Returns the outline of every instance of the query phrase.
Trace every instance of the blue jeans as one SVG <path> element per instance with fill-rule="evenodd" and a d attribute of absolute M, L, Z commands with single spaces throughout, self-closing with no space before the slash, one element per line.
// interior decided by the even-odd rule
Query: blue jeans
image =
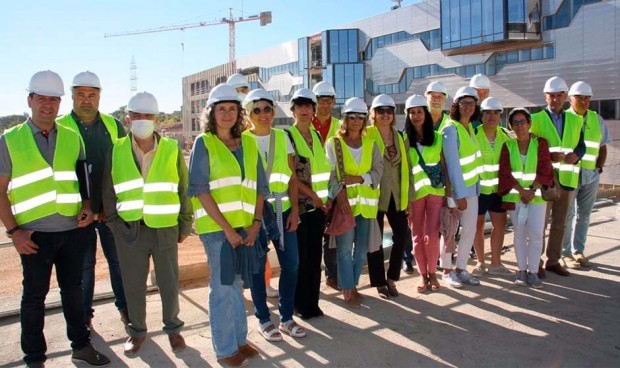
<path fill-rule="evenodd" d="M 127 305 L 125 297 L 120 268 L 114 238 L 110 228 L 104 223 L 95 222 L 86 228 L 84 232 L 85 236 L 84 240 L 85 246 L 85 250 L 82 271 L 84 302 L 84 310 L 86 317 L 93 317 L 94 311 L 92 307 L 93 303 L 95 280 L 95 271 L 97 244 L 97 232 L 99 235 L 102 249 L 108 264 L 112 289 L 115 296 L 115 306 L 120 310 L 126 308 Z"/>
<path fill-rule="evenodd" d="M 566 222 L 566 227 L 563 240 L 563 256 L 570 256 L 579 253 L 583 254 L 587 237 L 587 233 L 590 221 L 590 216 L 596 199 L 600 177 L 597 176 L 596 180 L 585 185 L 581 185 L 577 190 L 576 199 L 570 204 Z M 575 211 L 577 215 L 575 221 Z M 574 210 L 577 205 L 577 211 Z M 574 236 L 573 234 L 574 227 Z"/>
<path fill-rule="evenodd" d="M 238 347 L 246 344 L 247 334 L 247 320 L 242 288 L 243 282 L 240 275 L 236 275 L 233 285 L 221 285 L 221 275 L 220 256 L 223 245 L 227 241 L 223 231 L 201 234 L 200 238 L 205 249 L 210 270 L 209 307 L 209 319 L 211 330 L 213 348 L 218 359 L 229 357 L 238 352 Z M 245 235 L 242 230 L 238 230 L 239 233 Z"/>
<path fill-rule="evenodd" d="M 280 245 L 277 241 L 273 243 L 280 263 L 281 271 L 278 288 L 279 290 L 279 304 L 278 304 L 281 322 L 287 322 L 291 320 L 293 316 L 294 302 L 298 271 L 299 257 L 297 238 L 296 232 L 291 232 L 284 230 L 284 244 L 285 250 L 280 250 Z M 269 309 L 266 302 L 266 288 L 264 274 L 265 260 L 266 255 L 260 259 L 260 272 L 253 275 L 253 281 L 251 289 L 251 293 L 254 304 L 255 315 L 262 325 L 270 321 L 270 316 Z M 285 226 L 290 213 L 290 209 L 282 214 L 283 220 Z M 262 231 L 260 238 L 260 243 L 266 245 L 267 240 Z"/>
<path fill-rule="evenodd" d="M 371 219 L 363 218 L 361 214 L 355 217 L 356 224 L 355 228 L 346 233 L 336 237 L 337 255 L 338 285 L 343 289 L 352 289 L 358 284 L 362 268 L 367 255 L 369 231 L 370 227 L 370 221 L 376 221 L 376 219 Z M 353 245 L 355 239 L 355 247 Z"/>

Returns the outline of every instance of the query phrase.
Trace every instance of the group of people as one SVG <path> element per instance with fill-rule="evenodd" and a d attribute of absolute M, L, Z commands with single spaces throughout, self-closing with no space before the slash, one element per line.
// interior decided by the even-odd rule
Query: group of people
<path fill-rule="evenodd" d="M 109 266 L 115 302 L 128 335 L 123 354 L 137 356 L 146 337 L 146 282 L 152 257 L 161 298 L 163 329 L 175 354 L 185 350 L 178 300 L 178 245 L 191 233 L 192 221 L 205 249 L 210 270 L 209 317 L 213 347 L 220 365 L 241 366 L 260 353 L 247 342 L 248 327 L 242 289 L 250 289 L 260 333 L 267 341 L 280 342 L 285 334 L 298 339 L 306 336 L 308 331 L 294 320 L 294 315 L 304 320 L 324 316 L 319 304 L 322 260 L 325 265 L 326 285 L 341 291 L 346 307 L 360 308 L 359 280 L 363 265 L 367 262 L 370 282 L 381 298 L 397 297 L 400 272 L 411 267 L 411 251 L 419 272 L 418 293 L 441 290 L 440 279 L 447 286 L 479 285 L 482 274 L 513 276 L 517 285 L 541 288 L 545 270 L 564 276 L 570 275 L 561 263 L 573 268 L 590 266 L 584 250 L 589 220 L 610 139 L 603 121 L 588 105 L 593 92 L 587 82 L 577 82 L 570 87 L 559 77 L 549 78 L 544 87 L 547 108 L 535 114 L 518 107 L 508 113 L 509 130 L 501 126 L 502 104 L 489 94 L 490 82 L 485 75 L 477 75 L 455 93 L 448 114 L 444 110 L 449 92 L 441 82 L 430 82 L 424 95 L 412 95 L 405 101 L 405 130 L 396 130 L 396 102 L 388 95 L 376 95 L 369 108 L 362 98 L 349 98 L 342 107 L 342 121 L 332 116 L 337 94 L 327 81 L 295 91 L 289 103 L 295 122 L 284 130 L 273 127 L 277 104 L 271 94 L 262 89 L 251 90 L 243 75 L 235 75 L 211 90 L 201 120 L 203 131 L 194 141 L 188 168 L 177 142 L 154 132 L 159 111 L 156 98 L 146 91 L 130 97 L 124 126 L 113 117 L 99 112 L 100 78 L 88 71 L 76 75 L 71 86 L 73 110 L 57 119 L 64 84 L 54 71 L 41 71 L 31 77 L 28 99 L 32 117 L 0 136 L 0 217 L 22 260 L 24 280 L 21 313 L 23 361 L 30 367 L 44 367 L 46 347 L 43 331 L 45 298 L 53 265 L 56 269 L 73 360 L 106 366 L 111 361 L 92 347 L 90 340 L 93 316 L 94 263 L 98 236 Z M 516 274 L 500 261 L 508 214 L 512 222 L 518 267 Z M 282 267 L 277 292 L 269 287 L 267 255 L 271 244 Z M 386 216 L 394 235 L 387 268 L 384 261 L 383 228 Z M 485 260 L 484 227 L 487 211 L 492 223 L 490 265 Z M 274 292 L 278 299 L 279 324 L 273 324 L 266 299 Z M 542 259 L 545 222 L 552 218 L 544 266 Z M 348 227 L 325 234 L 326 225 L 340 220 Z M 468 271 L 467 262 L 473 246 L 478 263 Z M 454 235 L 460 223 L 460 237 L 457 245 Z M 563 110 L 568 96 L 572 107 Z"/>

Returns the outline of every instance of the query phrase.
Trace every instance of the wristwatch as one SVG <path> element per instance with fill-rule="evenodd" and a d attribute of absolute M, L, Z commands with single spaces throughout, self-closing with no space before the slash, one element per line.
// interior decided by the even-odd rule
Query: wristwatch
<path fill-rule="evenodd" d="M 6 234 L 9 239 L 11 239 L 14 233 L 21 229 L 19 225 L 18 225 L 11 229 L 6 231 Z"/>

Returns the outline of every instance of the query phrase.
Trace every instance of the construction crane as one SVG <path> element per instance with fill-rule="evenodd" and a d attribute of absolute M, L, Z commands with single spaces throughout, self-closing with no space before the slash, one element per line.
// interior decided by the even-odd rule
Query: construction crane
<path fill-rule="evenodd" d="M 234 62 L 236 58 L 235 55 L 235 24 L 238 23 L 260 20 L 260 26 L 264 26 L 272 22 L 272 15 L 271 11 L 260 12 L 260 15 L 253 15 L 246 18 L 240 17 L 236 19 L 233 16 L 232 8 L 229 8 L 229 18 L 223 18 L 218 21 L 209 21 L 167 26 L 163 26 L 155 28 L 115 33 L 108 33 L 104 34 L 104 38 L 135 35 L 148 33 L 163 32 L 177 30 L 184 30 L 194 28 L 225 24 L 229 24 L 229 61 Z"/>

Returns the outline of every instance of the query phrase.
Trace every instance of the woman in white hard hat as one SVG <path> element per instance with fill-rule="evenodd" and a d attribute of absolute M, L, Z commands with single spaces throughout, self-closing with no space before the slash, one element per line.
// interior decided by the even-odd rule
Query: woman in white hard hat
<path fill-rule="evenodd" d="M 299 219 L 298 211 L 297 178 L 294 170 L 293 155 L 294 151 L 288 136 L 283 130 L 272 128 L 272 124 L 275 114 L 273 99 L 269 93 L 261 88 L 249 92 L 244 101 L 244 107 L 253 124 L 252 129 L 244 131 L 243 135 L 251 137 L 257 141 L 260 155 L 268 177 L 270 193 L 264 206 L 270 206 L 269 211 L 265 211 L 264 224 L 277 231 L 277 236 L 268 236 L 274 243 L 281 269 L 279 284 L 279 304 L 280 319 L 279 332 L 272 322 L 266 300 L 266 293 L 264 273 L 264 258 L 260 263 L 262 267 L 254 276 L 251 291 L 256 316 L 260 324 L 259 332 L 267 341 L 282 341 L 280 331 L 296 338 L 306 337 L 306 331 L 293 320 L 295 290 L 297 281 L 299 257 L 296 231 Z M 269 239 L 263 232 L 259 237 L 259 243 L 267 248 Z"/>
<path fill-rule="evenodd" d="M 441 174 L 445 175 L 445 164 L 442 153 L 442 135 L 434 130 L 434 121 L 427 107 L 425 98 L 420 95 L 413 95 L 407 99 L 405 105 L 406 112 L 405 131 L 410 143 L 409 156 L 412 174 L 409 213 L 409 222 L 413 239 L 416 262 L 421 278 L 417 288 L 418 292 L 423 292 L 428 289 L 435 291 L 439 290 L 440 286 L 436 275 L 437 263 L 439 256 L 439 237 L 440 211 L 444 202 L 445 192 L 445 179 L 441 182 Z"/>
<path fill-rule="evenodd" d="M 450 119 L 442 132 L 444 157 L 446 161 L 447 171 L 451 185 L 451 191 L 447 193 L 449 206 L 455 206 L 461 213 L 461 233 L 457 248 L 456 269 L 452 270 L 452 249 L 441 249 L 440 259 L 444 274 L 441 279 L 450 287 L 461 288 L 463 284 L 472 285 L 479 285 L 479 281 L 467 271 L 467 262 L 475 235 L 478 210 L 479 180 L 479 172 L 482 166 L 481 155 L 471 122 L 476 119 L 479 114 L 479 108 L 476 103 L 478 97 L 476 91 L 471 87 L 461 87 L 455 94 L 450 111 Z"/>
<path fill-rule="evenodd" d="M 477 262 L 471 273 L 476 277 L 482 277 L 486 271 L 491 275 L 504 276 L 510 276 L 514 274 L 501 263 L 501 250 L 503 246 L 507 219 L 506 211 L 501 206 L 501 197 L 497 194 L 498 186 L 498 177 L 500 153 L 505 142 L 511 138 L 507 130 L 499 126 L 501 121 L 502 107 L 499 101 L 493 97 L 488 97 L 482 101 L 480 106 L 482 117 L 482 125 L 475 129 L 482 156 L 483 165 L 480 174 L 480 195 L 478 199 L 478 215 L 476 233 L 474 241 L 474 246 Z M 485 263 L 484 236 L 486 217 L 488 211 L 492 225 L 492 229 L 490 242 L 491 246 L 491 263 L 488 269 Z"/>
<path fill-rule="evenodd" d="M 341 235 L 335 236 L 337 255 L 338 283 L 343 292 L 345 302 L 352 308 L 360 308 L 359 296 L 357 286 L 366 255 L 369 250 L 369 245 L 375 247 L 379 245 L 379 240 L 376 245 L 371 238 L 370 232 L 373 225 L 378 227 L 376 221 L 378 209 L 379 186 L 383 169 L 383 160 L 376 143 L 365 135 L 367 112 L 367 106 L 361 98 L 353 97 L 346 101 L 343 108 L 344 119 L 337 135 L 329 139 L 326 145 L 328 158 L 332 166 L 330 181 L 330 189 L 340 188 L 340 183 L 346 184 L 346 189 L 341 190 L 336 194 L 334 190 L 330 190 L 330 198 L 334 199 L 335 211 L 353 215 L 355 220 L 355 228 Z M 340 172 L 338 161 L 338 144 L 341 148 L 344 173 Z"/>
<path fill-rule="evenodd" d="M 509 114 L 509 120 L 510 126 L 516 135 L 516 138 L 508 140 L 502 148 L 499 166 L 499 195 L 503 196 L 503 208 L 507 209 L 514 227 L 514 245 L 519 271 L 514 284 L 521 286 L 529 285 L 533 288 L 542 288 L 543 284 L 537 275 L 543 246 L 543 237 L 547 204 L 542 197 L 541 188 L 553 185 L 553 172 L 551 158 L 547 141 L 530 133 L 531 123 L 531 117 L 529 111 L 523 108 L 515 108 Z"/>
<path fill-rule="evenodd" d="M 223 84 L 215 87 L 211 92 L 201 119 L 205 131 L 196 138 L 190 157 L 188 195 L 192 196 L 196 230 L 205 248 L 210 269 L 209 315 L 213 346 L 219 363 L 231 366 L 247 365 L 247 358 L 258 356 L 259 352 L 247 343 L 247 322 L 242 287 L 252 283 L 252 276 L 260 267 L 260 247 L 254 247 L 261 225 L 264 198 L 270 193 L 256 141 L 249 136 L 242 136 L 244 119 L 239 97 L 233 87 Z"/>
<path fill-rule="evenodd" d="M 375 141 L 380 151 L 383 161 L 383 171 L 381 179 L 377 219 L 381 231 L 383 235 L 384 219 L 386 215 L 393 234 L 393 244 L 391 248 L 387 276 L 385 271 L 383 245 L 379 243 L 379 250 L 368 254 L 368 269 L 371 285 L 377 288 L 378 293 L 381 298 L 395 297 L 399 295 L 395 282 L 399 280 L 405 244 L 409 236 L 406 210 L 409 202 L 409 167 L 407 157 L 407 149 L 402 135 L 398 133 L 394 126 L 396 121 L 395 116 L 395 103 L 391 96 L 380 94 L 373 99 L 370 112 L 370 120 L 372 125 L 367 128 L 367 136 Z"/>

